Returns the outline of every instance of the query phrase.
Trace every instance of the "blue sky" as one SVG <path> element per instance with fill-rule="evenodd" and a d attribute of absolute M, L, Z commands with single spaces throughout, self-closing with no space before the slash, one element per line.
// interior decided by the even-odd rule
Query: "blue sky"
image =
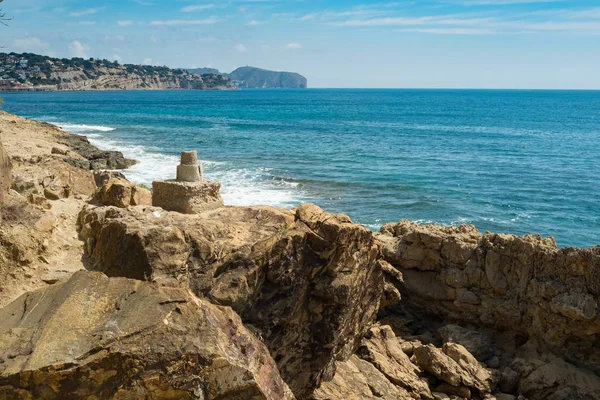
<path fill-rule="evenodd" d="M 0 27 L 1 39 L 6 51 L 41 53 L 61 57 L 75 56 L 116 59 L 123 63 L 141 63 L 182 67 L 212 66 L 228 73 L 239 66 L 250 65 L 270 69 L 295 71 L 307 76 L 310 87 L 432 87 L 455 88 L 600 88 L 600 0 L 436 0 L 387 2 L 315 0 L 232 0 L 228 1 L 174 0 L 167 2 L 155 0 L 5 0 L 1 7 L 13 18 L 8 27 Z"/>

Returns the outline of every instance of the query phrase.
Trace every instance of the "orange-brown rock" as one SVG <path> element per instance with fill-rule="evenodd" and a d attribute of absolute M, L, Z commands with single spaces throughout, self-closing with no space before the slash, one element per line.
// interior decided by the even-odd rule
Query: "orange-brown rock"
<path fill-rule="evenodd" d="M 12 165 L 10 159 L 5 150 L 0 140 L 0 206 L 2 206 L 5 193 L 7 192 L 11 185 L 12 175 Z M 2 212 L 0 209 L 0 223 L 2 218 Z"/>
<path fill-rule="evenodd" d="M 77 272 L 68 282 L 24 295 L 0 311 L 0 398 L 13 399 L 211 399 L 258 399 L 277 400 L 294 398 L 280 376 L 276 366 L 265 347 L 256 336 L 244 327 L 239 317 L 228 307 L 218 307 L 198 298 L 187 289 L 159 287 L 149 283 L 121 278 L 107 278 L 102 273 Z"/>
<path fill-rule="evenodd" d="M 196 293 L 216 304 L 231 306 L 264 340 L 278 365 L 283 377 L 298 397 L 303 398 L 322 382 L 332 378 L 335 370 L 335 360 L 345 360 L 353 353 L 377 313 L 382 292 L 383 274 L 379 261 L 380 251 L 368 229 L 352 223 L 348 217 L 329 214 L 314 205 L 304 205 L 293 211 L 264 207 L 225 207 L 193 215 L 185 215 L 154 208 L 135 207 L 127 210 L 108 207 L 87 207 L 80 215 L 80 235 L 87 245 L 87 254 L 94 263 L 93 267 L 112 276 L 121 276 L 158 282 L 164 285 L 189 287 Z"/>
<path fill-rule="evenodd" d="M 94 196 L 94 199 L 101 204 L 123 208 L 126 208 L 130 206 L 147 205 L 152 205 L 152 195 L 150 191 L 131 182 L 125 179 L 116 177 L 111 177 L 102 183 L 102 185 Z"/>
<path fill-rule="evenodd" d="M 462 344 L 478 356 L 479 360 L 502 370 L 507 369 L 506 379 L 500 379 L 501 389 L 531 399 L 564 398 L 594 398 L 600 388 L 600 349 L 597 344 L 600 337 L 600 316 L 598 306 L 600 299 L 600 246 L 586 249 L 568 248 L 558 249 L 553 239 L 531 235 L 519 236 L 502 234 L 480 233 L 472 226 L 444 227 L 419 225 L 406 221 L 396 224 L 386 224 L 376 238 L 382 245 L 384 258 L 402 273 L 403 281 L 396 285 L 402 294 L 402 302 L 394 312 L 410 310 L 424 320 L 441 320 L 455 325 L 447 325 L 439 331 L 447 346 Z M 533 358 L 536 352 L 547 359 L 553 354 L 569 368 L 590 372 L 587 383 L 574 392 L 566 380 L 556 379 L 546 373 L 555 370 L 542 360 L 536 367 L 524 368 L 517 373 L 511 364 L 525 342 L 535 349 L 527 352 L 523 359 Z M 480 332 L 484 329 L 496 336 L 498 347 L 494 347 Z M 525 381 L 532 368 L 542 371 Z M 581 397 L 559 397 L 571 391 Z M 423 357 L 428 354 L 424 347 L 419 353 Z M 465 324 L 480 330 L 465 329 Z M 480 385 L 475 388 L 482 393 Z"/>

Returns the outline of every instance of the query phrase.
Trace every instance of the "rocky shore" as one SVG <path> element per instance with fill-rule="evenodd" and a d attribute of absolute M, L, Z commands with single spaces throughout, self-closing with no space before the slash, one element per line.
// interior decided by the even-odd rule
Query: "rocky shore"
<path fill-rule="evenodd" d="M 600 247 L 558 249 L 551 238 L 482 233 L 470 226 L 446 227 L 419 225 L 406 221 L 386 225 L 376 234 L 343 215 L 334 215 L 308 203 L 290 211 L 266 206 L 238 207 L 222 206 L 216 189 L 210 208 L 194 207 L 189 215 L 152 206 L 152 194 L 116 173 L 102 170 L 125 168 L 133 163 L 118 153 L 99 151 L 82 137 L 70 135 L 55 127 L 0 112 L 0 183 L 3 221 L 0 230 L 0 380 L 0 398 L 15 399 L 440 399 L 557 400 L 600 399 Z"/>

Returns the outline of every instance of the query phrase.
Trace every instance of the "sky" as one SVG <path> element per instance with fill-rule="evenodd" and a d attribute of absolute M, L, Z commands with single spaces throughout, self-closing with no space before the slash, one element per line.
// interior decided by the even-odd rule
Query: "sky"
<path fill-rule="evenodd" d="M 359 0 L 340 1 L 330 0 L 172 0 L 168 1 L 150 0 L 5 0 L 0 5 L 11 19 L 6 27 L 0 25 L 0 40 L 5 52 L 30 52 L 59 57 L 103 58 L 128 63 L 190 68 L 209 66 L 225 72 L 247 65 L 270 69 L 298 72 L 306 76 L 310 87 L 377 88 L 491 88 L 600 89 L 600 0 L 433 0 L 388 2 Z"/>

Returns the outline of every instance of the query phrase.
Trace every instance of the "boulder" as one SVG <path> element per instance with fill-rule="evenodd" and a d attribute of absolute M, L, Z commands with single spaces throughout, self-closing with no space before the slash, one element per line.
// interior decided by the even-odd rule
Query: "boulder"
<path fill-rule="evenodd" d="M 454 343 L 447 343 L 441 350 L 432 345 L 426 345 L 415 348 L 414 353 L 415 361 L 419 367 L 446 383 L 456 390 L 454 394 L 460 395 L 467 390 L 472 389 L 479 393 L 482 397 L 491 394 L 495 387 L 495 377 L 487 370 L 480 365 L 477 361 L 464 347 Z M 449 393 L 449 388 L 439 388 L 435 391 Z"/>
<path fill-rule="evenodd" d="M 149 190 L 138 186 L 131 182 L 125 179 L 116 177 L 117 178 L 110 178 L 103 182 L 102 186 L 95 194 L 94 199 L 101 204 L 123 208 L 126 208 L 130 206 L 147 205 L 151 205 L 151 198 L 152 196 Z"/>
<path fill-rule="evenodd" d="M 392 384 L 383 374 L 370 363 L 354 355 L 344 362 L 336 362 L 337 371 L 334 377 L 331 381 L 325 382 L 314 392 L 310 398 L 314 400 L 330 400 L 347 399 L 351 400 L 402 399 L 412 399 L 411 394 L 405 390 Z"/>
<path fill-rule="evenodd" d="M 454 324 L 450 324 L 443 327 L 438 330 L 445 344 L 446 343 L 456 343 L 463 346 L 480 361 L 487 361 L 493 354 L 493 348 L 491 340 L 484 334 L 476 330 L 467 328 Z"/>
<path fill-rule="evenodd" d="M 244 327 L 239 317 L 229 307 L 218 307 L 198 298 L 186 289 L 158 287 L 149 283 L 121 278 L 108 278 L 103 274 L 80 271 L 68 281 L 24 295 L 0 311 L 0 398 L 87 399 L 95 398 L 110 399 L 294 399 L 267 350 L 257 337 Z"/>
<path fill-rule="evenodd" d="M 81 213 L 79 222 L 81 239 L 86 243 L 86 252 L 92 263 L 90 267 L 104 272 L 111 276 L 121 276 L 158 282 L 164 285 L 189 287 L 197 294 L 216 304 L 231 306 L 265 341 L 284 378 L 298 397 L 305 397 L 322 382 L 334 378 L 335 360 L 343 361 L 352 355 L 378 311 L 384 279 L 379 261 L 380 251 L 368 229 L 352 223 L 348 217 L 329 214 L 315 206 L 306 204 L 293 211 L 264 207 L 225 207 L 191 215 L 186 215 L 155 208 L 137 208 L 123 209 L 87 206 Z"/>
<path fill-rule="evenodd" d="M 411 363 L 410 359 L 403 351 L 392 329 L 388 326 L 378 326 L 371 328 L 366 338 L 362 340 L 361 344 L 356 354 L 364 360 L 369 362 L 387 378 L 393 384 L 399 387 L 411 395 L 411 397 L 417 399 L 432 400 L 433 396 L 426 381 L 419 376 L 421 371 L 417 366 Z"/>

